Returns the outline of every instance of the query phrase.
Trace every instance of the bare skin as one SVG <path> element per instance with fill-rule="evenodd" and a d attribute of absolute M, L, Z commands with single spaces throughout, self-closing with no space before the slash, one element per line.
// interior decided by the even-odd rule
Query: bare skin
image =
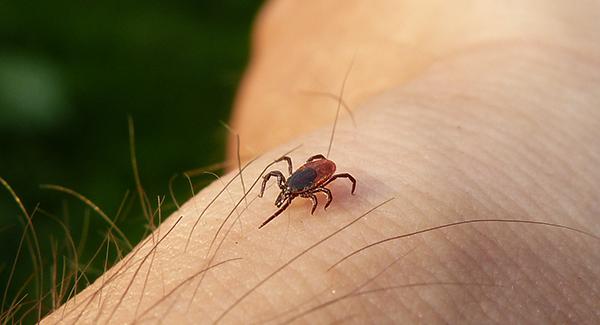
<path fill-rule="evenodd" d="M 599 23 L 592 13 L 600 12 L 597 3 L 523 1 L 501 9 L 496 1 L 467 2 L 427 1 L 336 1 L 315 3 L 276 1 L 269 4 L 258 21 L 253 61 L 238 98 L 232 127 L 241 134 L 243 158 L 265 151 L 242 172 L 248 189 L 267 165 L 301 143 L 301 147 L 289 154 L 297 166 L 309 156 L 327 151 L 335 102 L 298 93 L 304 89 L 336 93 L 353 56 L 355 60 L 344 98 L 356 111 L 357 128 L 345 118 L 339 123 L 330 159 L 358 180 L 356 195 L 351 197 L 347 184 L 330 184 L 335 199 L 325 214 L 321 208 L 310 216 L 311 200 L 295 200 L 285 212 L 262 229 L 256 228 L 276 210 L 277 185 L 267 189 L 264 199 L 257 199 L 258 185 L 251 189 L 246 206 L 238 178 L 222 194 L 193 227 L 204 209 L 223 187 L 221 181 L 209 186 L 164 223 L 155 234 L 117 266 L 44 322 L 50 324 L 63 318 L 68 322 L 167 323 L 251 323 L 296 321 L 302 323 L 363 322 L 447 323 L 600 323 L 600 240 L 576 232 L 542 225 L 483 222 L 437 230 L 389 242 L 361 252 L 328 271 L 329 267 L 351 252 L 378 240 L 458 221 L 480 219 L 519 219 L 557 223 L 600 235 L 600 54 Z M 361 215 L 390 198 L 396 198 L 359 219 Z M 236 175 L 234 171 L 222 179 L 226 182 Z M 283 162 L 269 170 L 287 168 Z M 226 260 L 205 273 L 201 270 Z"/>

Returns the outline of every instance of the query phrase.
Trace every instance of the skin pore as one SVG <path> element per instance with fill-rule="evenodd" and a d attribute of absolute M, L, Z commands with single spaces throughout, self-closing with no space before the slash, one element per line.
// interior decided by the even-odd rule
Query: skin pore
<path fill-rule="evenodd" d="M 542 225 L 481 222 L 446 228 L 384 243 L 356 254 L 328 271 L 334 263 L 361 247 L 386 238 L 459 221 L 479 219 L 521 219 L 561 224 L 599 235 L 600 191 L 600 40 L 594 31 L 600 30 L 593 13 L 600 10 L 595 2 L 521 1 L 509 4 L 493 1 L 335 1 L 319 2 L 271 1 L 257 19 L 253 58 L 237 99 L 232 125 L 241 138 L 241 157 L 250 162 L 243 171 L 247 201 L 235 170 L 202 191 L 164 222 L 156 232 L 96 282 L 43 321 L 49 325 L 57 322 L 144 323 L 252 323 L 296 321 L 302 323 L 364 322 L 481 323 L 600 323 L 600 240 L 581 233 Z M 333 100 L 305 93 L 309 90 L 336 94 L 352 61 L 353 67 L 345 87 L 344 99 L 355 111 L 356 128 L 343 113 L 336 131 L 330 158 L 336 162 L 338 171 L 351 173 L 358 181 L 356 196 L 350 195 L 350 183 L 340 179 L 329 185 L 335 200 L 325 213 L 323 196 L 315 215 L 310 215 L 311 200 L 295 199 L 288 210 L 259 231 L 257 227 L 276 210 L 277 186 L 272 186 L 257 200 L 258 186 L 251 187 L 267 165 L 289 151 L 296 169 L 312 154 L 326 153 L 336 104 Z M 236 161 L 234 140 L 230 147 L 232 161 Z M 285 163 L 272 166 L 287 174 Z M 226 191 L 217 196 L 229 180 Z"/>

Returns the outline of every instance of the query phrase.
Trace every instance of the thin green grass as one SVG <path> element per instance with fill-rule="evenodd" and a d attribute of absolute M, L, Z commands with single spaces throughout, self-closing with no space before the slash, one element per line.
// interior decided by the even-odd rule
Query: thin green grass
<path fill-rule="evenodd" d="M 16 205 L 23 230 L 19 237 L 17 249 L 14 258 L 11 262 L 0 265 L 0 273 L 6 280 L 0 308 L 0 324 L 28 323 L 39 322 L 46 315 L 62 308 L 60 318 L 66 317 L 72 307 L 81 304 L 76 298 L 77 294 L 133 250 L 136 242 L 150 234 L 149 238 L 156 246 L 161 238 L 157 228 L 162 223 L 164 213 L 169 213 L 179 206 L 173 186 L 173 177 L 169 183 L 169 194 L 174 203 L 165 207 L 165 196 L 158 196 L 154 208 L 148 198 L 141 181 L 135 149 L 135 135 L 133 121 L 129 116 L 128 123 L 131 165 L 137 197 L 132 196 L 130 191 L 126 190 L 115 213 L 112 217 L 90 199 L 77 191 L 61 185 L 51 184 L 41 184 L 40 189 L 55 191 L 66 195 L 61 201 L 59 214 L 35 206 L 30 211 L 5 178 L 0 178 L 0 182 Z M 119 221 L 131 218 L 134 213 L 132 209 L 134 201 L 138 201 L 144 222 L 139 225 L 139 230 L 143 231 L 143 235 L 136 240 L 130 239 L 119 225 Z M 56 223 L 59 232 L 44 234 L 43 241 L 36 232 L 34 215 Z M 194 195 L 193 177 L 205 175 L 209 171 L 221 170 L 228 164 L 221 163 L 188 171 L 184 174 Z M 28 258 L 31 266 L 31 274 L 24 276 L 17 271 L 22 268 L 23 258 Z M 105 229 L 98 229 L 92 216 L 88 215 L 91 210 L 107 225 Z M 73 237 L 71 221 L 74 217 L 79 219 L 78 241 Z M 111 280 L 101 277 L 102 284 L 98 294 L 98 306 L 102 308 L 103 298 L 102 288 Z M 78 216 L 71 210 L 72 200 L 79 205 L 83 204 L 83 213 Z M 156 248 L 150 256 L 150 268 L 145 276 L 146 283 L 156 255 Z M 0 232 L 9 231 L 15 224 L 0 225 Z M 89 244 L 97 244 L 100 232 L 102 240 L 94 250 L 85 247 Z M 136 314 L 142 312 L 142 299 L 136 307 Z M 202 181 L 196 184 L 202 187 L 209 182 Z M 83 257 L 93 251 L 92 256 Z M 166 292 L 164 281 L 162 290 Z M 218 175 L 210 173 L 218 179 Z"/>

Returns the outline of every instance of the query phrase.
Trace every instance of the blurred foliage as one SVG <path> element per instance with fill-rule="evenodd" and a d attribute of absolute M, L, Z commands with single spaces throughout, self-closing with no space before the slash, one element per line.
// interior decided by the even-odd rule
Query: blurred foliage
<path fill-rule="evenodd" d="M 168 180 L 175 173 L 223 161 L 227 131 L 218 122 L 228 120 L 234 94 L 248 56 L 250 27 L 261 1 L 114 1 L 92 2 L 55 1 L 14 1 L 0 1 L 0 175 L 12 185 L 30 212 L 39 204 L 34 220 L 46 269 L 52 267 L 51 241 L 56 243 L 58 254 L 68 256 L 64 230 L 54 218 L 62 221 L 71 233 L 82 261 L 90 258 L 101 244 L 108 226 L 79 201 L 63 193 L 40 190 L 39 183 L 59 184 L 83 194 L 114 218 L 127 190 L 135 190 L 129 153 L 127 115 L 135 121 L 137 156 L 141 179 L 150 201 L 155 203 L 157 195 L 168 195 Z M 23 228 L 18 208 L 6 190 L 0 197 L 0 291 L 12 299 L 33 269 L 28 249 L 24 248 L 18 261 L 13 284 L 7 288 L 6 284 Z M 144 235 L 146 223 L 132 191 L 118 223 L 133 243 Z M 181 178 L 175 182 L 176 194 L 182 202 L 191 194 Z M 103 263 L 102 259 L 90 266 L 90 281 L 100 273 Z M 30 301 L 41 284 L 32 280 L 27 288 Z M 47 275 L 44 285 L 46 291 L 51 281 Z M 44 312 L 51 309 L 45 300 Z"/>

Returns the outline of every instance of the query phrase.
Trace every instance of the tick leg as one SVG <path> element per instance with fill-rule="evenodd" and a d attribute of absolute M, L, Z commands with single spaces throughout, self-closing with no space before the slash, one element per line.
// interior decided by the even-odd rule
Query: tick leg
<path fill-rule="evenodd" d="M 348 178 L 352 183 L 352 189 L 351 193 L 354 194 L 356 186 L 356 179 L 351 175 L 347 173 L 340 173 L 342 174 L 337 174 L 332 176 L 329 180 L 322 185 L 323 187 L 338 178 Z"/>
<path fill-rule="evenodd" d="M 326 159 L 326 157 L 321 154 L 317 154 L 317 155 L 312 156 L 308 158 L 306 162 L 310 162 L 314 160 L 321 159 Z"/>
<path fill-rule="evenodd" d="M 311 215 L 315 213 L 313 212 L 316 210 L 318 203 L 318 202 L 317 198 L 315 194 L 312 194 L 315 192 L 310 192 L 302 195 L 302 197 L 311 199 L 312 203 Z"/>
<path fill-rule="evenodd" d="M 275 159 L 275 163 L 282 161 L 286 161 L 288 165 L 289 174 L 291 175 L 293 172 L 292 162 L 290 157 L 286 156 L 282 156 L 282 157 L 276 160 Z"/>
<path fill-rule="evenodd" d="M 288 199 L 275 213 L 261 224 L 258 228 L 260 229 L 279 215 L 290 205 L 291 201 L 291 199 Z"/>
<path fill-rule="evenodd" d="M 318 187 L 311 193 L 322 192 L 327 196 L 327 201 L 324 207 L 324 210 L 328 209 L 327 208 L 331 203 L 333 198 L 332 194 L 330 190 L 324 187 Z"/>
<path fill-rule="evenodd" d="M 271 177 L 277 177 L 278 179 L 278 186 L 282 189 L 284 189 L 285 185 L 285 178 L 283 174 L 279 171 L 271 171 L 263 177 L 263 181 L 261 186 L 261 190 L 259 195 L 262 199 L 265 189 L 266 185 L 268 181 Z"/>

